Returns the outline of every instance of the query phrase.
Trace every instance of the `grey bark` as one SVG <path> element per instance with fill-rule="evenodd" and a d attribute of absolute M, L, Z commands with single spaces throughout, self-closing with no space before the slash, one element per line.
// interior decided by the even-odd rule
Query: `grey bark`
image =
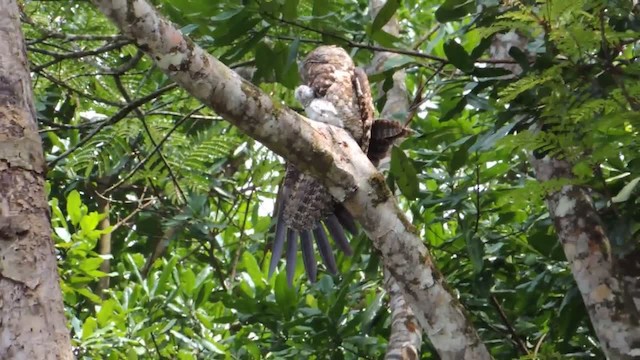
<path fill-rule="evenodd" d="M 411 308 L 405 299 L 399 285 L 389 270 L 383 268 L 385 288 L 390 297 L 389 304 L 391 315 L 391 331 L 385 356 L 387 360 L 397 359 L 408 360 L 419 359 L 422 340 L 422 330 Z M 386 91 L 386 100 L 380 117 L 389 119 L 400 118 L 404 119 L 409 107 L 408 94 L 405 83 L 406 74 L 404 70 L 400 70 L 393 74 L 393 86 Z M 399 55 L 387 52 L 376 52 L 371 65 L 372 72 L 378 72 L 391 57 Z M 400 32 L 400 26 L 395 15 L 381 28 L 388 33 L 398 36 Z M 369 0 L 370 17 L 374 19 L 387 0 Z M 381 83 L 377 90 L 383 91 Z"/>
<path fill-rule="evenodd" d="M 550 191 L 546 196 L 546 203 L 557 234 L 597 336 L 603 352 L 611 359 L 640 359 L 640 305 L 638 301 L 640 268 L 636 253 L 627 254 L 621 258 L 616 258 L 611 252 L 611 244 L 606 234 L 600 217 L 586 188 L 575 185 L 565 185 L 559 189 Z M 535 169 L 537 180 L 542 183 L 551 181 L 566 180 L 571 183 L 573 179 L 572 164 L 564 160 L 551 158 L 546 156 L 540 160 L 532 156 L 531 161 Z M 490 50 L 493 59 L 500 60 L 510 59 L 508 52 L 513 45 L 526 52 L 527 39 L 513 31 L 494 38 Z M 502 66 L 518 75 L 523 71 L 519 66 L 514 64 Z"/>
<path fill-rule="evenodd" d="M 15 0 L 0 0 L 0 58 L 0 359 L 72 359 L 70 340 L 64 313 L 50 225 L 48 205 L 44 191 L 45 165 L 41 141 L 38 135 L 27 58 L 20 25 L 18 5 Z"/>
<path fill-rule="evenodd" d="M 128 36 L 153 57 L 159 67 L 194 96 L 208 105 L 227 120 L 301 169 L 322 180 L 336 199 L 344 202 L 349 211 L 362 225 L 366 233 L 382 255 L 384 265 L 390 269 L 420 323 L 428 334 L 441 357 L 445 359 L 487 359 L 491 356 L 481 341 L 459 302 L 445 287 L 443 277 L 435 267 L 428 251 L 412 226 L 405 217 L 385 183 L 384 177 L 378 172 L 355 142 L 344 130 L 332 128 L 325 124 L 310 121 L 273 100 L 181 34 L 175 27 L 159 16 L 147 2 L 142 0 L 117 1 L 93 0 L 96 5 Z"/>

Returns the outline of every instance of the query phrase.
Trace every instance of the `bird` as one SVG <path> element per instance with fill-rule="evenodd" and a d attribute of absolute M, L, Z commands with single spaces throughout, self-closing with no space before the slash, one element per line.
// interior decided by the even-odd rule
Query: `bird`
<path fill-rule="evenodd" d="M 301 63 L 300 74 L 303 83 L 295 89 L 294 95 L 304 108 L 308 118 L 345 129 L 376 166 L 387 154 L 394 141 L 409 134 L 399 122 L 382 119 L 374 121 L 374 106 L 368 79 L 364 70 L 355 66 L 353 60 L 343 48 L 332 45 L 318 47 L 311 51 Z M 274 215 L 276 222 L 269 273 L 269 278 L 274 273 L 286 245 L 286 274 L 289 285 L 293 282 L 297 252 L 298 238 L 308 280 L 315 283 L 317 276 L 317 265 L 313 248 L 313 238 L 327 270 L 334 275 L 338 272 L 327 230 L 337 247 L 347 255 L 353 254 L 345 232 L 356 234 L 358 230 L 354 219 L 344 206 L 335 200 L 324 185 L 313 177 L 300 171 L 290 163 L 286 166 L 284 178 L 278 193 Z"/>

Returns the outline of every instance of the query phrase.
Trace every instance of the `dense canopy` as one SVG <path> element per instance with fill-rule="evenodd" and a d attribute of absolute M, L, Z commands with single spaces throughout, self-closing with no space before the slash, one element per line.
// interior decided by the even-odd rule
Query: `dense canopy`
<path fill-rule="evenodd" d="M 205 50 L 269 95 L 275 104 L 304 113 L 293 92 L 301 82 L 297 62 L 321 43 L 342 46 L 368 74 L 378 114 L 407 125 L 413 132 L 380 168 L 397 200 L 492 356 L 498 359 L 604 358 L 603 351 L 576 281 L 590 274 L 572 273 L 573 260 L 563 253 L 562 209 L 568 204 L 551 196 L 572 184 L 586 192 L 608 242 L 606 251 L 627 274 L 637 274 L 640 220 L 636 186 L 640 178 L 640 145 L 638 141 L 640 11 L 628 1 L 394 1 L 379 4 L 375 1 L 291 0 L 255 1 L 155 0 L 156 9 Z M 297 263 L 293 286 L 288 287 L 283 261 L 273 277 L 268 276 L 274 225 L 272 215 L 285 161 L 184 91 L 89 1 L 23 1 L 21 18 L 32 74 L 38 124 L 48 166 L 47 189 L 66 313 L 71 327 L 72 343 L 79 358 L 178 359 L 224 358 L 229 359 L 371 359 L 384 357 L 390 335 L 391 315 L 380 255 L 362 231 L 350 238 L 352 257 L 336 252 L 337 276 L 320 267 L 316 283 L 307 281 L 301 260 Z M 542 162 L 559 158 L 568 168 L 564 175 L 544 178 Z M 424 335 L 420 350 L 421 358 L 438 358 L 434 344 Z M 639 300 L 639 286 L 629 296 Z"/>

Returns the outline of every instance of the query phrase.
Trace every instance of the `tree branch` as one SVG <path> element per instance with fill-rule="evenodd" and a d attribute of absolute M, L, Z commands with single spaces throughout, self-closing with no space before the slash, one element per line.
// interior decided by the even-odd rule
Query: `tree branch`
<path fill-rule="evenodd" d="M 390 192 L 383 177 L 370 162 L 353 139 L 343 130 L 321 123 L 312 122 L 274 100 L 181 34 L 174 26 L 164 19 L 144 0 L 115 1 L 93 0 L 95 4 L 128 36 L 133 38 L 140 47 L 152 56 L 159 68 L 193 95 L 243 131 L 306 172 L 320 179 L 338 201 L 343 201 L 350 212 L 361 224 L 368 236 L 382 255 L 383 262 L 398 282 L 401 291 L 414 310 L 416 317 L 429 336 L 442 359 L 490 359 L 489 354 L 458 300 L 447 289 L 442 275 L 435 267 L 428 251 Z"/>

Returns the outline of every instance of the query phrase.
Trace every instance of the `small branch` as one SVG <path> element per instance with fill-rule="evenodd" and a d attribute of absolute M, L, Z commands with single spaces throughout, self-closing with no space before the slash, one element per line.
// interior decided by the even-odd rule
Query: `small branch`
<path fill-rule="evenodd" d="M 202 105 L 194 110 L 186 114 L 177 112 L 167 111 L 156 111 L 156 110 L 145 113 L 145 116 L 153 115 L 178 117 L 186 119 L 204 120 L 215 121 L 220 121 L 224 119 L 219 116 L 199 115 L 194 113 L 204 108 L 206 106 Z"/>
<path fill-rule="evenodd" d="M 98 55 L 109 51 L 121 48 L 127 45 L 131 44 L 131 41 L 119 41 L 115 43 L 108 44 L 100 48 L 91 50 L 73 52 L 64 54 L 60 53 L 51 52 L 43 49 L 33 48 L 34 47 L 29 48 L 29 51 L 36 52 L 46 55 L 54 57 L 54 59 L 44 64 L 39 65 L 31 67 L 31 71 L 37 72 L 55 64 L 65 60 L 76 59 L 82 58 L 82 57 Z"/>
<path fill-rule="evenodd" d="M 312 27 L 300 24 L 296 22 L 278 18 L 273 18 L 274 20 L 306 30 L 336 39 L 342 41 L 348 46 L 354 48 L 358 48 L 378 52 L 387 52 L 406 55 L 419 58 L 422 58 L 446 64 L 450 64 L 447 59 L 417 51 L 398 48 L 390 48 L 356 42 L 336 34 L 331 33 L 312 28 Z M 476 63 L 501 64 L 508 63 L 506 64 L 517 63 L 517 62 L 513 60 L 476 59 Z M 270 15 L 264 15 L 268 17 Z"/>
<path fill-rule="evenodd" d="M 492 304 L 496 309 L 503 323 L 510 333 L 512 338 L 518 347 L 518 348 L 523 355 L 529 354 L 529 351 L 527 347 L 518 335 L 509 320 L 507 316 L 499 302 L 495 296 L 491 293 L 490 298 Z"/>
<path fill-rule="evenodd" d="M 60 80 L 49 74 L 43 70 L 35 72 L 39 75 L 43 77 L 51 82 L 56 85 L 80 96 L 81 97 L 104 104 L 109 106 L 122 107 L 126 106 L 126 103 L 117 102 L 102 98 L 97 97 L 91 94 L 85 93 L 68 85 L 64 82 Z"/>
<path fill-rule="evenodd" d="M 176 123 L 169 132 L 165 135 L 161 141 L 156 144 L 154 148 L 147 156 L 137 163 L 133 169 L 125 176 L 113 185 L 108 188 L 105 192 L 110 192 L 119 187 L 136 173 L 138 169 L 142 167 L 155 153 L 159 151 L 164 144 L 170 137 L 177 128 L 188 119 L 191 118 L 194 113 L 200 111 L 205 105 L 201 105 L 189 113 L 185 115 L 179 120 Z"/>
<path fill-rule="evenodd" d="M 153 198 L 143 204 L 140 200 L 138 207 L 135 209 L 128 215 L 126 217 L 119 221 L 114 225 L 113 224 L 112 232 L 114 231 L 125 224 L 138 213 L 148 207 L 156 203 L 157 199 Z"/>
<path fill-rule="evenodd" d="M 431 98 L 426 96 L 423 99 L 422 92 L 426 87 L 444 68 L 446 64 L 443 63 L 439 65 L 432 75 L 429 76 L 424 83 L 419 86 L 418 90 L 414 99 L 412 103 L 409 107 L 409 111 L 405 123 L 405 127 L 409 127 L 410 123 L 417 113 L 419 108 L 422 104 Z"/>
<path fill-rule="evenodd" d="M 53 167 L 60 161 L 85 144 L 98 133 L 107 126 L 112 125 L 123 119 L 132 111 L 142 105 L 177 87 L 177 83 L 172 83 L 153 92 L 145 96 L 135 100 L 123 107 L 107 121 L 105 121 L 99 125 L 89 134 L 80 140 L 77 144 L 60 155 L 47 164 L 49 168 Z"/>
<path fill-rule="evenodd" d="M 248 216 L 249 208 L 249 204 L 250 204 L 254 194 L 253 190 L 249 196 L 247 202 L 247 206 L 246 204 L 245 211 L 243 221 L 240 231 L 239 241 L 240 241 L 235 253 L 229 277 L 232 282 L 235 277 L 240 256 L 242 255 L 242 251 L 244 246 L 243 242 L 246 226 Z"/>
<path fill-rule="evenodd" d="M 168 172 L 171 179 L 178 193 L 182 203 L 186 203 L 186 198 L 182 189 L 173 171 L 173 170 L 160 150 L 158 145 L 155 141 L 146 121 L 144 115 L 138 107 L 134 111 L 138 117 L 141 122 L 150 141 L 154 147 L 154 150 L 158 153 L 160 158 Z M 114 78 L 116 86 L 125 100 L 131 103 L 131 99 L 127 91 L 124 87 L 119 76 L 115 76 Z"/>

